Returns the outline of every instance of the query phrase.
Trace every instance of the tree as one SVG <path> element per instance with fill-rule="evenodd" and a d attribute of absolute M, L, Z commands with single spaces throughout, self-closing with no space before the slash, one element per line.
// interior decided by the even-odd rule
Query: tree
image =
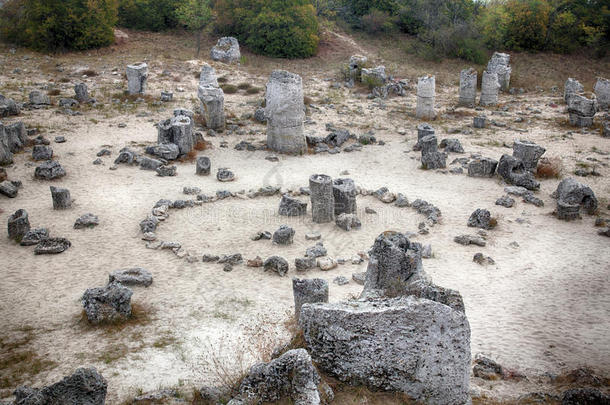
<path fill-rule="evenodd" d="M 197 45 L 196 58 L 199 57 L 201 46 L 201 38 L 202 32 L 207 26 L 211 20 L 211 15 L 212 17 L 209 0 L 184 0 L 182 4 L 176 9 L 176 15 L 180 24 L 184 25 L 189 30 L 195 32 Z"/>

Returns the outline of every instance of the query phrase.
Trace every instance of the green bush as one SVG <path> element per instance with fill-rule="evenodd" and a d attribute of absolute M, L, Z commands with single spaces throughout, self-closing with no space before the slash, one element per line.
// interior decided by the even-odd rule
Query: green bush
<path fill-rule="evenodd" d="M 250 48 L 254 52 L 274 57 L 295 58 L 304 58 L 316 54 L 319 40 L 318 35 L 318 23 L 313 6 L 309 0 L 218 0 L 216 4 L 216 12 L 218 17 L 217 28 L 222 33 L 236 36 L 242 44 Z"/>
<path fill-rule="evenodd" d="M 71 49 L 80 50 L 110 45 L 114 40 L 113 28 L 117 19 L 117 0 L 12 0 L 3 7 L 0 16 L 1 35 L 7 40 L 18 43 L 31 48 L 44 51 L 54 51 Z"/>
<path fill-rule="evenodd" d="M 508 0 L 505 6 L 505 10 L 507 19 L 505 44 L 508 48 L 518 50 L 528 49 L 535 50 L 542 50 L 545 46 L 551 8 L 546 0 Z"/>
<path fill-rule="evenodd" d="M 178 24 L 178 19 L 176 14 L 176 10 L 181 4 L 181 0 L 119 0 L 118 16 L 120 26 L 142 30 L 161 31 L 171 28 L 175 28 Z"/>
<path fill-rule="evenodd" d="M 361 22 L 362 28 L 367 32 L 371 34 L 382 33 L 387 33 L 395 31 L 397 27 L 398 18 L 390 16 L 387 12 L 374 9 L 368 14 L 361 17 Z"/>

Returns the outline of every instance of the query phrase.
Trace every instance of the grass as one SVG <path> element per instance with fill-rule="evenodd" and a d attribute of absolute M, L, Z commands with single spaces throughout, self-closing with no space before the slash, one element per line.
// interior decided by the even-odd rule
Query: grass
<path fill-rule="evenodd" d="M 250 88 L 246 89 L 246 94 L 250 95 L 254 95 L 260 93 L 262 90 L 260 88 L 256 87 L 248 87 Z"/>
<path fill-rule="evenodd" d="M 223 90 L 225 94 L 234 94 L 238 92 L 238 87 L 234 85 L 225 83 L 220 85 L 221 89 Z"/>
<path fill-rule="evenodd" d="M 192 162 L 197 158 L 197 154 L 198 150 L 196 149 L 194 149 L 190 151 L 185 155 L 177 159 L 177 161 L 182 162 L 180 163 Z"/>
<path fill-rule="evenodd" d="M 561 178 L 563 169 L 562 159 L 558 157 L 553 157 L 551 158 L 541 158 L 538 164 L 536 173 L 536 177 L 545 179 L 554 178 Z"/>
<path fill-rule="evenodd" d="M 199 141 L 195 144 L 194 149 L 194 150 L 199 151 L 203 151 L 208 149 L 211 148 L 212 144 L 203 140 L 205 141 Z"/>
<path fill-rule="evenodd" d="M 98 75 L 98 74 L 95 70 L 91 69 L 88 69 L 83 72 L 82 71 L 82 75 L 86 76 L 87 77 L 94 77 Z"/>
<path fill-rule="evenodd" d="M 49 90 L 48 93 L 49 96 L 57 96 L 61 94 L 61 91 L 58 89 L 51 89 L 53 90 Z"/>
<path fill-rule="evenodd" d="M 130 318 L 122 320 L 117 320 L 99 324 L 91 324 L 88 319 L 84 310 L 80 313 L 76 322 L 79 327 L 85 330 L 101 330 L 107 335 L 114 335 L 128 327 L 148 325 L 152 320 L 152 316 L 155 311 L 149 307 L 145 306 L 141 304 L 132 302 L 132 313 Z"/>
<path fill-rule="evenodd" d="M 218 83 L 228 83 L 228 78 L 223 76 L 224 77 L 220 77 L 217 79 Z"/>
<path fill-rule="evenodd" d="M 252 86 L 250 83 L 244 82 L 237 85 L 237 88 L 241 90 L 247 90 L 253 87 Z"/>

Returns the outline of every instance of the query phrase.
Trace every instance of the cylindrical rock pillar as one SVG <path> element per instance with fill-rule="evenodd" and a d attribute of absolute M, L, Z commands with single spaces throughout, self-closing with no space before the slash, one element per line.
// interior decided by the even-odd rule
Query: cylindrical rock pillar
<path fill-rule="evenodd" d="M 412 150 L 417 151 L 421 150 L 421 146 L 420 142 L 423 137 L 430 135 L 435 135 L 435 131 L 434 128 L 427 123 L 424 123 L 417 126 L 417 133 L 418 139 L 416 144 L 414 146 Z"/>
<path fill-rule="evenodd" d="M 422 156 L 438 151 L 438 144 L 437 139 L 435 135 L 428 135 L 421 139 L 420 144 L 421 142 L 422 152 Z"/>
<path fill-rule="evenodd" d="M 333 183 L 330 176 L 319 174 L 311 176 L 309 180 L 311 204 L 312 206 L 312 214 L 313 222 L 318 223 L 323 223 L 332 222 L 334 219 L 334 206 Z"/>
<path fill-rule="evenodd" d="M 177 145 L 179 149 L 181 155 L 185 155 L 191 151 L 194 147 L 193 137 L 192 132 L 192 121 L 188 116 L 180 115 L 172 118 L 171 120 L 173 143 Z"/>
<path fill-rule="evenodd" d="M 327 281 L 320 279 L 303 279 L 293 278 L 293 291 L 295 306 L 295 316 L 298 321 L 302 304 L 311 303 L 327 303 L 329 298 L 329 289 Z"/>
<path fill-rule="evenodd" d="M 356 198 L 357 194 L 355 183 L 352 179 L 344 178 L 346 179 L 337 179 L 333 181 L 334 211 L 335 216 L 345 213 L 350 214 L 356 214 L 357 206 Z"/>
<path fill-rule="evenodd" d="M 128 65 L 126 69 L 126 74 L 128 82 L 128 91 L 129 95 L 142 94 L 145 92 L 146 87 L 146 83 L 148 75 L 148 68 L 146 63 L 141 62 L 136 64 Z"/>
<path fill-rule="evenodd" d="M 91 98 L 90 97 L 88 91 L 87 85 L 84 83 L 78 83 L 74 86 L 75 96 L 76 100 L 80 103 L 84 103 L 89 102 Z"/>
<path fill-rule="evenodd" d="M 538 162 L 541 156 L 545 153 L 546 149 L 532 142 L 527 141 L 523 140 L 516 140 L 513 144 L 513 156 L 521 160 L 523 163 L 526 169 L 532 172 L 536 170 Z"/>
<path fill-rule="evenodd" d="M 510 83 L 510 78 L 512 70 L 510 66 L 510 55 L 505 53 L 494 52 L 489 62 L 488 61 L 487 71 L 492 72 L 497 74 L 500 91 L 501 90 L 505 92 L 509 91 Z"/>
<path fill-rule="evenodd" d="M 214 68 L 207 64 L 203 65 L 200 75 L 200 79 L 198 92 L 198 96 L 202 104 L 202 110 L 206 123 L 206 127 L 215 130 L 224 129 L 225 125 L 224 100 L 224 93 L 218 84 Z"/>
<path fill-rule="evenodd" d="M 305 117 L 302 81 L 301 76 L 282 70 L 275 70 L 271 75 L 266 88 L 266 100 L 267 134 L 267 146 L 274 151 L 285 153 L 304 154 L 308 148 L 303 130 L 303 122 Z"/>
<path fill-rule="evenodd" d="M 610 80 L 599 77 L 594 87 L 594 93 L 596 94 L 598 105 L 600 110 L 607 110 L 610 106 Z"/>
<path fill-rule="evenodd" d="M 484 71 L 482 77 L 482 82 L 480 100 L 480 105 L 485 106 L 494 106 L 498 104 L 498 93 L 500 86 L 497 73 L 492 72 Z"/>
<path fill-rule="evenodd" d="M 426 76 L 418 78 L 417 92 L 417 96 L 416 117 L 420 119 L 434 119 L 436 115 L 434 108 L 435 100 L 435 76 Z"/>
<path fill-rule="evenodd" d="M 459 100 L 459 106 L 474 107 L 476 103 L 477 81 L 477 71 L 472 68 L 461 70 L 460 77 Z"/>
<path fill-rule="evenodd" d="M 57 210 L 66 209 L 70 208 L 72 202 L 69 190 L 64 188 L 60 188 L 52 186 L 49 187 L 51 192 L 53 203 L 53 208 Z"/>
<path fill-rule="evenodd" d="M 8 235 L 11 240 L 20 241 L 23 237 L 30 229 L 30 225 L 28 215 L 25 209 L 20 209 L 17 211 L 8 218 Z"/>

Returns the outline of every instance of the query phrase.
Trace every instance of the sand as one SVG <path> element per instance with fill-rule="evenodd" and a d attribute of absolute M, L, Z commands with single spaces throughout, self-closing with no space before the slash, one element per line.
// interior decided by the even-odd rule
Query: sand
<path fill-rule="evenodd" d="M 28 211 L 32 227 L 49 227 L 52 236 L 68 237 L 73 247 L 57 256 L 35 256 L 33 250 L 0 238 L 0 334 L 4 342 L 18 340 L 30 329 L 34 337 L 25 347 L 57 365 L 37 373 L 20 372 L 18 383 L 40 385 L 52 383 L 80 366 L 95 366 L 109 382 L 108 403 L 116 403 L 140 391 L 176 386 L 197 387 L 218 380 L 217 362 L 244 369 L 269 351 L 267 346 L 287 340 L 284 322 L 293 311 L 291 277 L 319 277 L 329 281 L 331 302 L 358 296 L 363 288 L 354 282 L 339 287 L 332 280 L 366 270 L 366 264 L 352 265 L 349 260 L 356 252 L 369 250 L 377 234 L 389 229 L 415 232 L 423 218 L 410 208 L 398 208 L 369 197 L 358 197 L 362 229 L 346 233 L 331 224 L 314 225 L 310 217 L 288 218 L 277 215 L 280 196 L 226 200 L 170 212 L 170 217 L 158 227 L 159 240 L 181 242 L 184 248 L 196 255 L 242 253 L 246 259 L 282 255 L 292 266 L 286 278 L 240 264 L 227 274 L 220 264 L 188 263 L 168 251 L 147 249 L 137 226 L 159 198 L 187 199 L 181 188 L 195 185 L 208 195 L 224 189 L 236 192 L 271 185 L 293 190 L 308 185 L 308 176 L 318 172 L 338 178 L 343 170 L 362 188 L 374 189 L 384 186 L 413 200 L 420 197 L 441 208 L 442 222 L 413 240 L 433 246 L 433 258 L 424 260 L 424 267 L 435 283 L 461 291 L 472 330 L 472 354 L 484 353 L 502 364 L 533 377 L 587 365 L 606 375 L 610 373 L 610 240 L 597 235 L 593 215 L 567 224 L 551 215 L 555 202 L 550 196 L 560 179 L 543 180 L 539 196 L 546 204 L 541 209 L 518 201 L 511 209 L 493 205 L 505 186 L 499 179 L 483 179 L 419 169 L 419 153 L 411 151 L 416 138 L 415 91 L 379 104 L 349 89 L 329 90 L 326 78 L 336 74 L 330 69 L 325 76 L 302 71 L 306 94 L 333 97 L 334 108 L 317 103 L 305 132 L 324 136 L 326 122 L 360 134 L 372 129 L 385 146 L 365 146 L 362 152 L 281 157 L 277 164 L 264 159 L 272 153 L 237 151 L 232 148 L 241 140 L 265 141 L 265 126 L 248 121 L 245 135 L 206 137 L 214 148 L 197 153 L 212 159 L 212 176 L 196 177 L 194 162 L 178 163 L 178 176 L 161 178 L 151 172 L 123 165 L 109 171 L 118 150 L 127 145 L 137 149 L 157 141 L 154 123 L 170 116 L 174 107 L 196 108 L 196 79 L 191 75 L 204 60 L 180 63 L 181 82 L 161 76 L 163 64 L 152 61 L 148 92 L 156 97 L 162 89 L 174 89 L 175 102 L 157 108 L 144 105 L 130 111 L 92 110 L 73 117 L 57 114 L 54 109 L 28 111 L 2 122 L 24 121 L 28 125 L 39 125 L 47 139 L 64 134 L 67 143 L 50 143 L 67 176 L 54 182 L 34 180 L 30 150 L 15 156 L 15 164 L 7 168 L 9 178 L 24 181 L 16 199 L 0 198 L 0 222 L 5 224 L 9 215 L 21 207 Z M 494 127 L 469 134 L 447 134 L 448 129 L 469 127 L 474 110 L 452 109 L 457 99 L 456 85 L 437 85 L 437 110 L 445 115 L 434 123 L 438 138 L 459 137 L 467 154 L 450 154 L 448 161 L 477 152 L 496 159 L 512 150 L 500 145 L 523 137 L 547 148 L 546 156 L 562 157 L 568 175 L 579 161 L 594 157 L 602 177 L 577 178 L 592 187 L 601 202 L 601 216 L 608 217 L 610 139 L 602 139 L 597 132 L 580 133 L 557 124 L 568 116 L 558 104 L 562 95 L 549 92 L 499 96 L 508 113 L 489 116 L 526 132 Z M 112 332 L 89 327 L 82 320 L 80 297 L 86 288 L 105 285 L 111 270 L 141 265 L 153 272 L 154 284 L 148 288 L 134 288 L 133 302 L 150 314 L 147 320 Z M 348 263 L 326 273 L 317 269 L 302 275 L 295 272 L 293 260 L 316 242 L 304 240 L 306 232 L 319 231 L 330 256 L 347 258 Z M 476 232 L 465 223 L 476 208 L 486 208 L 498 217 L 498 228 L 488 232 L 487 247 L 465 247 L 452 242 L 455 235 Z M 126 87 L 122 79 L 106 69 L 97 77 L 85 79 L 97 98 L 109 105 L 108 92 Z M 270 241 L 250 241 L 256 231 L 273 231 L 283 223 L 296 228 L 295 244 L 285 247 L 272 245 Z M 220 76 L 225 75 L 235 84 L 246 80 L 262 87 L 269 72 L 251 73 L 245 69 L 213 63 Z M 225 95 L 225 107 L 237 117 L 253 111 L 258 97 L 240 94 Z M 53 211 L 49 185 L 67 187 L 76 201 L 69 211 Z M 5 89 L 3 94 L 25 100 L 26 93 L 48 77 L 34 69 L 22 91 Z M 88 211 L 100 217 L 100 225 L 93 229 L 73 230 L 74 220 Z M 2 61 L 7 64 L 0 80 L 9 84 L 16 81 L 8 72 L 27 63 L 6 52 Z M 238 176 L 234 183 L 219 183 L 214 175 L 218 167 L 229 167 Z M 111 145 L 112 154 L 99 166 L 91 165 L 102 145 Z M 492 257 L 496 264 L 482 267 L 471 260 L 476 251 Z M 15 387 L 7 383 L 0 391 L 0 397 L 9 397 Z M 97 64 L 118 65 L 109 55 Z M 61 85 L 63 95 L 70 95 L 72 83 Z M 498 388 L 499 395 L 516 395 L 514 391 Z M 9 366 L 0 369 L 5 376 L 16 371 Z M 378 214 L 364 214 L 364 207 L 374 208 Z M 141 111 L 150 111 L 150 117 L 135 117 Z M 522 112 L 525 123 L 513 123 Z M 229 148 L 220 148 L 220 141 L 228 141 Z"/>

